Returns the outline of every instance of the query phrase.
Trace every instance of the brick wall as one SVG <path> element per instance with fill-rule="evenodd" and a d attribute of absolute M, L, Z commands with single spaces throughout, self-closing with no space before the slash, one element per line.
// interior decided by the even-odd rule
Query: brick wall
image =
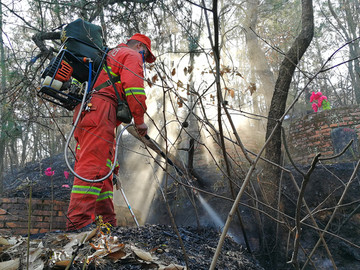
<path fill-rule="evenodd" d="M 61 230 L 65 230 L 66 218 L 64 214 L 66 213 L 69 202 L 65 201 L 56 201 L 37 199 L 32 199 L 31 210 L 31 224 L 30 233 L 32 234 L 43 233 L 51 231 Z M 26 235 L 28 232 L 29 199 L 21 198 L 0 198 L 0 233 L 9 233 L 17 235 Z"/>
<path fill-rule="evenodd" d="M 316 113 L 309 114 L 300 119 L 291 122 L 287 133 L 287 139 L 289 150 L 294 161 L 298 164 L 310 164 L 313 158 L 317 153 L 321 153 L 322 157 L 331 156 L 340 152 L 351 139 L 355 139 L 352 147 L 341 157 L 323 163 L 328 163 L 356 161 L 359 157 L 359 145 L 358 140 L 360 133 L 360 110 L 359 106 L 346 107 L 333 109 Z"/>

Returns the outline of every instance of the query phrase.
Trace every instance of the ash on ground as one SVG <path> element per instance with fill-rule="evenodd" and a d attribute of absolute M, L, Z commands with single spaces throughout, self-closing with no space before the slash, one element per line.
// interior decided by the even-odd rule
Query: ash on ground
<path fill-rule="evenodd" d="M 71 264 L 70 269 L 101 269 L 105 270 L 116 269 L 138 270 L 143 269 L 172 270 L 196 270 L 209 269 L 215 252 L 220 234 L 211 228 L 205 228 L 199 229 L 191 227 L 179 227 L 178 231 L 183 243 L 185 253 L 181 247 L 178 235 L 170 226 L 162 225 L 145 225 L 145 226 L 129 228 L 122 227 L 110 228 L 98 227 L 80 232 L 54 232 L 45 234 L 31 235 L 29 243 L 26 236 L 0 236 L 0 269 L 21 269 L 64 269 Z M 223 244 L 222 250 L 216 265 L 216 270 L 264 270 L 238 243 L 227 237 Z M 30 256 L 27 260 L 27 248 L 29 244 Z"/>
<path fill-rule="evenodd" d="M 114 234 L 118 236 L 122 242 L 128 244 L 132 243 L 143 249 L 150 251 L 152 250 L 156 252 L 156 256 L 161 260 L 169 264 L 173 263 L 185 266 L 185 257 L 183 252 L 177 235 L 173 229 L 169 226 L 163 225 L 148 225 L 138 228 L 118 228 Z M 189 269 L 205 270 L 209 268 L 219 240 L 220 233 L 211 228 L 202 228 L 198 229 L 193 227 L 182 227 L 178 229 L 188 258 Z M 258 270 L 263 269 L 251 257 L 242 246 L 238 244 L 229 237 L 226 237 L 217 265 L 217 269 Z M 120 269 L 131 269 L 129 268 L 117 268 Z M 132 268 L 135 269 L 144 269 L 142 268 Z"/>

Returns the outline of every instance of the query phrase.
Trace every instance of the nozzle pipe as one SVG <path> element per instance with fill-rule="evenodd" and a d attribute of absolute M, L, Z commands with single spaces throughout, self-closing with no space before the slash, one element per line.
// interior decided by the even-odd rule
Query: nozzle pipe
<path fill-rule="evenodd" d="M 154 145 L 158 150 L 160 154 L 170 165 L 174 167 L 177 172 L 180 176 L 183 176 L 183 174 L 181 170 L 175 165 L 171 159 L 169 159 L 157 144 L 157 143 L 146 134 L 144 137 Z"/>

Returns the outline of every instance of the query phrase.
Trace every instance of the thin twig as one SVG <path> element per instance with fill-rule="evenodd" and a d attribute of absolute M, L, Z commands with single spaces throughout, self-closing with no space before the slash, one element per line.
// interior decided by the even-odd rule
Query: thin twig
<path fill-rule="evenodd" d="M 329 227 L 335 216 L 335 215 L 341 204 L 350 186 L 350 185 L 355 178 L 358 170 L 360 166 L 360 159 L 357 163 L 355 168 L 348 182 L 347 183 L 345 188 L 329 220 L 327 224 L 324 229 L 324 231 L 327 231 Z M 310 259 L 318 247 L 321 241 L 320 239 L 319 239 L 313 249 L 309 256 Z M 309 259 L 304 263 L 304 265 L 302 269 L 305 269 Z"/>

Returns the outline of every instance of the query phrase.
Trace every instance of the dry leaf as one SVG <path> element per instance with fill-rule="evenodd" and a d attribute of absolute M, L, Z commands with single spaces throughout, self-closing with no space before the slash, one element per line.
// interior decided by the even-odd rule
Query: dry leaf
<path fill-rule="evenodd" d="M 256 85 L 255 83 L 250 83 L 248 87 L 249 92 L 250 90 L 251 95 L 257 90 Z"/>
<path fill-rule="evenodd" d="M 230 89 L 232 90 L 229 90 L 230 95 L 233 99 L 235 97 L 235 93 L 234 90 Z"/>
<path fill-rule="evenodd" d="M 186 76 L 188 71 L 186 66 L 184 69 L 184 73 Z"/>
<path fill-rule="evenodd" d="M 159 270 L 185 270 L 185 267 L 180 265 L 175 264 L 171 264 L 167 266 L 161 266 L 160 265 Z"/>
<path fill-rule="evenodd" d="M 181 108 L 183 105 L 182 100 L 180 99 L 178 99 L 177 102 L 179 108 Z"/>
<path fill-rule="evenodd" d="M 136 256 L 137 256 L 141 259 L 147 261 L 152 261 L 152 255 L 148 252 L 142 250 L 133 246 L 134 247 L 131 247 Z"/>
<path fill-rule="evenodd" d="M 15 270 L 19 269 L 20 263 L 20 261 L 18 257 L 17 259 L 13 260 L 6 261 L 2 262 L 0 262 L 0 269 L 5 270 Z"/>
<path fill-rule="evenodd" d="M 66 268 L 67 266 L 70 262 L 70 260 L 65 260 L 56 262 L 55 263 L 56 266 Z"/>
<path fill-rule="evenodd" d="M 113 252 L 107 255 L 105 258 L 107 258 L 114 262 L 115 262 L 120 259 L 124 257 L 126 254 L 126 252 L 125 252 L 121 249 L 115 252 Z"/>
<path fill-rule="evenodd" d="M 34 270 L 43 270 L 45 266 L 43 261 L 41 261 L 43 260 L 39 258 L 39 259 L 29 265 L 29 269 Z"/>
<path fill-rule="evenodd" d="M 8 242 L 9 241 L 4 238 L 0 236 L 0 245 L 10 245 L 10 243 Z"/>
<path fill-rule="evenodd" d="M 189 66 L 188 69 L 188 73 L 191 73 L 193 70 L 193 66 Z"/>
<path fill-rule="evenodd" d="M 90 232 L 85 241 L 86 242 L 90 240 L 95 236 L 97 235 L 99 227 L 98 229 L 98 227 L 94 229 Z"/>
<path fill-rule="evenodd" d="M 173 77 L 176 73 L 176 71 L 174 67 L 171 73 Z"/>
<path fill-rule="evenodd" d="M 243 78 L 242 74 L 238 72 L 237 71 L 235 75 L 240 76 L 242 78 Z"/>
<path fill-rule="evenodd" d="M 30 253 L 29 260 L 30 263 L 34 262 L 42 253 L 43 250 L 42 247 L 40 247 L 36 249 L 31 251 Z"/>
<path fill-rule="evenodd" d="M 158 76 L 156 73 L 152 78 L 152 82 L 155 83 L 157 81 L 158 77 Z"/>
<path fill-rule="evenodd" d="M 89 259 L 96 257 L 101 257 L 99 258 L 106 256 L 108 253 L 109 252 L 105 249 L 98 249 L 100 250 L 96 250 L 91 256 L 88 256 Z"/>
<path fill-rule="evenodd" d="M 177 83 L 177 86 L 180 87 L 178 88 L 183 87 L 183 85 L 182 81 L 179 80 Z"/>

